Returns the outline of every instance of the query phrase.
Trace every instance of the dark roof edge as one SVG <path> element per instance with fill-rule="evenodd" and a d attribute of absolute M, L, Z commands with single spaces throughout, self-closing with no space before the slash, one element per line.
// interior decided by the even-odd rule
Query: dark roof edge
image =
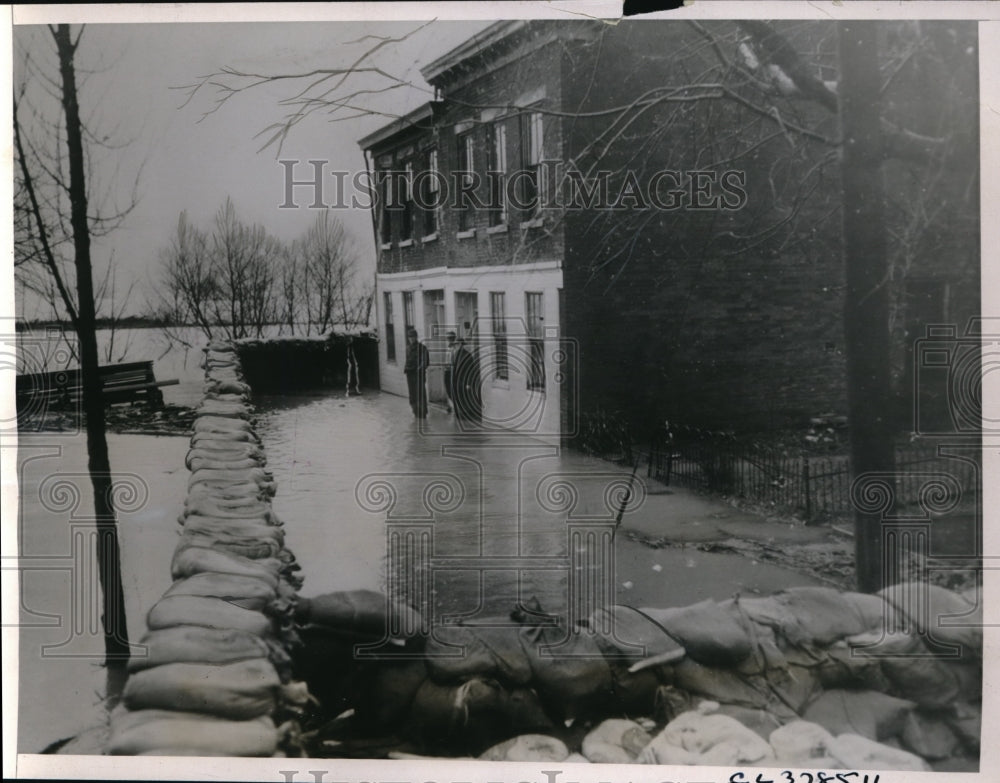
<path fill-rule="evenodd" d="M 420 122 L 431 118 L 433 114 L 433 104 L 429 102 L 394 120 L 360 139 L 357 144 L 364 150 L 368 150 L 382 142 L 406 130 L 414 127 Z"/>

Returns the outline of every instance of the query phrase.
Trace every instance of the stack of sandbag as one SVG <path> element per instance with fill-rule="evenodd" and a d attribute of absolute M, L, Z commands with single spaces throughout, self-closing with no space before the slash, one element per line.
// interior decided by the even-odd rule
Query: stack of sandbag
<path fill-rule="evenodd" d="M 599 610 L 577 627 L 502 618 L 430 629 L 421 658 L 375 664 L 366 672 L 365 689 L 379 698 L 360 703 L 347 696 L 335 709 L 354 707 L 369 726 L 403 727 L 403 734 L 426 748 L 476 753 L 507 737 L 540 733 L 559 737 L 566 726 L 595 727 L 610 718 L 650 717 L 663 727 L 704 700 L 718 703 L 713 722 L 736 721 L 766 743 L 777 728 L 803 720 L 819 726 L 832 737 L 860 737 L 839 743 L 861 753 L 863 741 L 903 749 L 929 761 L 978 752 L 982 639 L 973 602 L 941 588 L 909 585 L 870 595 L 813 587 L 793 588 L 768 597 L 741 597 L 667 609 L 615 606 Z M 634 742 L 611 748 L 605 739 L 588 743 L 597 762 L 635 752 Z M 751 763 L 746 748 L 760 745 L 738 743 L 741 762 Z M 723 760 L 734 748 L 729 745 L 710 756 Z M 921 628 L 924 607 L 933 627 Z M 385 612 L 385 598 L 372 601 Z"/>
<path fill-rule="evenodd" d="M 740 766 L 795 767 L 830 769 L 868 769 L 910 771 L 930 771 L 929 765 L 918 755 L 854 734 L 845 732 L 835 736 L 820 725 L 800 720 L 791 722 L 774 730 L 766 740 L 733 718 L 718 712 L 718 705 L 713 702 L 702 702 L 697 709 L 683 713 L 673 720 L 638 753 L 638 762 L 648 764 Z"/>
<path fill-rule="evenodd" d="M 275 486 L 251 420 L 248 386 L 243 382 L 234 348 L 227 343 L 211 343 L 205 350 L 206 392 L 197 412 L 186 465 L 191 472 L 183 511 L 179 517 L 180 537 L 171 565 L 174 583 L 147 614 L 147 632 L 140 642 L 145 651 L 132 657 L 121 703 L 112 713 L 109 751 L 113 754 L 148 755 L 270 756 L 294 750 L 294 715 L 310 698 L 303 683 L 292 681 L 290 649 L 296 641 L 293 617 L 299 580 L 294 556 L 285 546 L 284 531 L 271 506 Z"/>

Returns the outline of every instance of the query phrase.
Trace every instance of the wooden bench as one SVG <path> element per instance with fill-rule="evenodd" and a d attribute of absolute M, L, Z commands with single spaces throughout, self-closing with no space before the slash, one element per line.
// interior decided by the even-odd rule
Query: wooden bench
<path fill-rule="evenodd" d="M 177 379 L 157 381 L 154 374 L 152 361 L 139 361 L 98 367 L 105 404 L 145 401 L 157 407 L 163 405 L 163 395 L 160 387 L 180 383 Z M 16 396 L 19 409 L 31 404 L 68 405 L 82 397 L 82 375 L 79 369 L 63 370 L 16 376 Z"/>

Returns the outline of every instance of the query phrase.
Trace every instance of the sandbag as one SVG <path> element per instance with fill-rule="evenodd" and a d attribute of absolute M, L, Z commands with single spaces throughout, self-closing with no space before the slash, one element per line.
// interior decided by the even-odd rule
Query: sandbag
<path fill-rule="evenodd" d="M 112 716 L 111 740 L 107 750 L 112 755 L 215 756 L 243 757 L 270 757 L 276 752 L 278 733 L 270 717 L 263 716 L 249 720 L 224 720 L 197 713 L 151 709 L 136 711 L 122 711 Z"/>
<path fill-rule="evenodd" d="M 249 418 L 249 412 L 247 404 L 240 400 L 221 400 L 208 398 L 203 400 L 195 409 L 196 416 L 206 416 L 231 418 L 245 420 Z"/>
<path fill-rule="evenodd" d="M 453 625 L 435 627 L 426 643 L 425 656 L 428 671 L 431 677 L 441 682 L 452 682 L 473 677 L 493 677 L 508 686 L 525 685 L 531 681 L 532 673 L 531 666 L 518 638 L 519 626 L 498 627 Z"/>
<path fill-rule="evenodd" d="M 779 600 L 778 596 L 770 596 L 758 598 L 749 598 L 740 596 L 737 603 L 740 612 L 758 625 L 770 628 L 779 636 L 792 645 L 809 645 L 811 641 L 798 624 L 796 616 L 787 604 Z"/>
<path fill-rule="evenodd" d="M 896 617 L 898 611 L 892 604 L 885 601 L 882 596 L 849 591 L 845 591 L 840 594 L 842 600 L 852 606 L 865 625 L 865 630 L 858 633 L 871 632 L 898 627 Z"/>
<path fill-rule="evenodd" d="M 296 615 L 300 623 L 314 623 L 332 628 L 347 630 L 381 639 L 389 633 L 398 631 L 401 638 L 408 631 L 412 634 L 422 633 L 423 622 L 419 612 L 397 601 L 390 600 L 383 594 L 369 590 L 335 592 L 311 598 L 299 598 Z M 387 627 L 386 618 L 388 612 L 390 621 Z"/>
<path fill-rule="evenodd" d="M 266 462 L 266 458 L 261 449 L 254 444 L 244 441 L 231 442 L 226 441 L 201 440 L 197 446 L 190 447 L 185 457 L 185 466 L 189 469 L 194 469 L 191 462 L 195 459 L 211 460 L 215 459 L 227 462 L 238 460 L 254 460 L 256 466 L 263 467 Z"/>
<path fill-rule="evenodd" d="M 261 579 L 276 587 L 284 564 L 276 558 L 254 560 L 231 553 L 207 547 L 189 546 L 180 546 L 175 551 L 171 565 L 171 574 L 175 580 L 199 573 L 212 572 L 249 576 Z"/>
<path fill-rule="evenodd" d="M 239 443 L 260 444 L 259 438 L 253 430 L 225 429 L 211 429 L 205 426 L 201 429 L 194 428 L 190 443 L 192 447 L 198 447 L 204 443 L 228 443 L 235 444 Z"/>
<path fill-rule="evenodd" d="M 604 658 L 592 635 L 575 628 L 571 629 L 540 625 L 522 627 L 518 635 L 532 671 L 532 682 L 547 711 L 562 720 L 606 715 L 610 706 L 615 702 L 609 665 Z"/>
<path fill-rule="evenodd" d="M 726 715 L 735 719 L 767 741 L 773 732 L 782 725 L 781 721 L 770 712 L 766 710 L 745 707 L 729 704 L 719 704 L 715 712 L 722 715 Z"/>
<path fill-rule="evenodd" d="M 190 595 L 214 597 L 230 601 L 244 599 L 260 599 L 264 601 L 275 601 L 279 595 L 275 587 L 268 581 L 255 577 L 210 572 L 193 575 L 184 579 L 175 581 L 171 587 L 166 591 L 165 596 L 180 595 Z"/>
<path fill-rule="evenodd" d="M 399 650 L 410 655 L 401 659 L 381 660 L 355 657 L 355 645 L 371 642 L 373 638 L 323 625 L 309 624 L 296 628 L 301 643 L 291 649 L 293 677 L 307 683 L 311 694 L 320 701 L 325 715 L 336 715 L 351 708 L 355 710 L 354 722 L 366 731 L 383 732 L 394 730 L 407 714 L 416 691 L 427 678 L 423 660 L 415 655 L 415 650 Z"/>
<path fill-rule="evenodd" d="M 204 469 L 225 469 L 229 470 L 262 467 L 262 461 L 248 457 L 229 457 L 199 454 L 190 456 L 186 460 L 187 467 L 193 471 Z"/>
<path fill-rule="evenodd" d="M 771 705 L 771 699 L 765 681 L 760 677 L 743 677 L 727 669 L 705 666 L 690 658 L 685 658 L 674 665 L 675 680 L 678 687 L 686 691 L 706 697 L 714 701 L 740 705 L 751 708 L 766 709 Z"/>
<path fill-rule="evenodd" d="M 952 714 L 943 716 L 945 720 L 961 741 L 963 745 L 969 752 L 978 754 L 980 750 L 982 731 L 982 711 L 980 706 L 960 701 L 952 706 Z"/>
<path fill-rule="evenodd" d="M 428 677 L 424 662 L 419 660 L 382 663 L 378 666 L 373 678 L 369 681 L 355 683 L 354 699 L 358 706 L 358 714 L 368 726 L 377 731 L 384 731 L 399 724 L 409 713 L 417 693 Z"/>
<path fill-rule="evenodd" d="M 726 666 L 738 663 L 751 653 L 751 642 L 746 632 L 731 615 L 709 598 L 702 602 L 687 607 L 662 609 L 644 608 L 640 610 L 661 626 L 684 647 L 688 656 L 704 664 Z"/>
<path fill-rule="evenodd" d="M 259 485 L 273 483 L 273 477 L 266 469 L 253 467 L 234 470 L 203 468 L 192 472 L 189 478 L 188 489 L 192 488 L 200 484 L 214 481 L 221 482 L 241 483 L 251 480 Z"/>
<path fill-rule="evenodd" d="M 868 618 L 856 611 L 855 602 L 845 600 L 842 593 L 831 588 L 810 586 L 790 588 L 778 594 L 777 599 L 788 607 L 790 613 L 794 616 L 800 636 L 813 645 L 825 646 L 849 636 L 863 633 L 869 629 Z"/>
<path fill-rule="evenodd" d="M 651 715 L 655 712 L 658 688 L 674 676 L 669 664 L 630 671 L 626 660 L 606 657 L 611 672 L 613 697 L 612 708 L 616 714 L 633 715 Z M 602 640 L 598 639 L 598 643 L 603 652 Z"/>
<path fill-rule="evenodd" d="M 168 663 L 188 662 L 220 664 L 255 658 L 268 658 L 269 648 L 259 635 L 234 629 L 221 629 L 190 625 L 178 625 L 147 632 L 139 642 L 140 648 L 131 655 L 128 664 L 128 671 L 134 672 Z"/>
<path fill-rule="evenodd" d="M 606 658 L 620 660 L 629 664 L 634 672 L 648 667 L 666 665 L 685 656 L 685 649 L 655 620 L 641 611 L 625 606 L 617 605 L 596 610 L 587 621 L 587 626 L 595 636 Z"/>
<path fill-rule="evenodd" d="M 199 492 L 205 492 L 219 495 L 235 490 L 246 491 L 247 482 L 239 479 L 211 479 L 202 481 L 189 489 L 189 496 Z M 254 492 L 259 493 L 260 498 L 270 498 L 276 494 L 276 487 L 273 482 L 263 481 L 252 482 Z"/>
<path fill-rule="evenodd" d="M 624 764 L 633 763 L 652 738 L 643 728 L 633 721 L 622 719 L 608 719 L 601 723 L 584 737 L 582 744 L 582 753 L 591 763 L 613 763 Z"/>
<path fill-rule="evenodd" d="M 247 501 L 256 499 L 263 501 L 272 496 L 274 492 L 267 487 L 262 487 L 255 482 L 246 481 L 244 482 L 233 482 L 223 483 L 219 486 L 213 486 L 206 484 L 200 484 L 190 490 L 187 495 L 186 502 L 199 498 L 207 498 L 219 500 Z"/>
<path fill-rule="evenodd" d="M 556 725 L 548 716 L 535 692 L 527 688 L 508 689 L 491 680 L 483 680 L 476 678 L 459 685 L 444 686 L 427 680 L 417 692 L 404 734 L 420 738 L 423 743 L 431 747 L 447 748 L 450 753 L 460 752 L 479 753 L 511 735 L 553 731 Z M 378 728 L 384 731 L 384 724 Z"/>
<path fill-rule="evenodd" d="M 983 622 L 982 607 L 972 605 L 958 594 L 933 584 L 910 582 L 891 586 L 879 591 L 879 595 L 906 615 L 910 621 L 910 630 L 915 633 L 924 632 L 939 643 L 960 646 L 959 655 L 982 657 L 982 634 Z M 929 627 L 922 628 L 925 621 Z"/>
<path fill-rule="evenodd" d="M 668 724 L 646 747 L 640 755 L 644 763 L 672 763 L 660 759 L 678 756 L 672 749 L 681 749 L 690 754 L 695 754 L 697 763 L 726 765 L 745 764 L 763 764 L 774 759 L 774 753 L 769 743 L 731 717 L 713 713 L 717 705 L 711 702 L 702 702 L 697 710 L 684 713 Z"/>
<path fill-rule="evenodd" d="M 955 664 L 933 656 L 918 636 L 903 633 L 887 634 L 880 632 L 850 637 L 848 643 L 855 646 L 854 655 L 870 656 L 878 661 L 882 672 L 891 683 L 895 692 L 912 700 L 922 707 L 928 709 L 945 709 L 960 696 L 962 689 L 962 683 Z"/>
<path fill-rule="evenodd" d="M 900 735 L 902 745 L 907 749 L 927 760 L 938 760 L 948 758 L 954 755 L 960 750 L 961 742 L 949 725 L 943 719 L 926 715 L 918 711 L 911 711 L 908 715 Z"/>
<path fill-rule="evenodd" d="M 843 734 L 836 737 L 829 747 L 829 755 L 847 769 L 863 769 L 905 771 L 930 771 L 931 767 L 921 758 L 911 753 L 885 745 L 855 734 Z"/>
<path fill-rule="evenodd" d="M 800 713 L 807 703 L 822 691 L 817 670 L 814 666 L 803 666 L 790 662 L 785 668 L 769 670 L 763 677 L 772 692 L 777 698 L 778 702 L 796 713 Z M 770 708 L 774 709 L 773 703 Z"/>
<path fill-rule="evenodd" d="M 196 495 L 187 497 L 185 504 L 185 514 L 197 514 L 227 518 L 239 518 L 260 519 L 266 524 L 279 524 L 278 520 L 272 509 L 270 502 L 266 502 L 258 498 L 231 498 L 207 495 Z"/>
<path fill-rule="evenodd" d="M 253 559 L 266 559 L 280 556 L 282 544 L 269 536 L 265 537 L 253 536 L 242 536 L 238 534 L 228 534 L 222 531 L 209 533 L 195 530 L 185 530 L 182 534 L 182 546 L 190 546 L 205 547 L 225 551 Z"/>
<path fill-rule="evenodd" d="M 209 433 L 200 433 L 199 438 L 199 444 L 189 449 L 188 456 L 215 456 L 224 455 L 241 458 L 266 459 L 266 454 L 260 445 L 244 441 L 234 440 L 227 435 L 218 435 L 214 437 Z"/>
<path fill-rule="evenodd" d="M 828 689 L 841 688 L 889 692 L 893 686 L 883 672 L 878 658 L 855 654 L 846 640 L 839 640 L 817 653 L 819 660 L 815 671 L 822 686 Z"/>
<path fill-rule="evenodd" d="M 477 758 L 488 761 L 523 762 L 565 762 L 569 756 L 569 752 L 565 744 L 558 739 L 550 736 L 537 734 L 530 734 L 516 737 L 498 744 L 485 751 Z"/>
<path fill-rule="evenodd" d="M 280 549 L 284 542 L 284 531 L 281 527 L 267 524 L 263 519 L 224 518 L 205 516 L 197 514 L 191 514 L 182 518 L 182 528 L 185 533 L 202 533 L 213 536 L 221 540 L 266 539 L 273 540 Z"/>
<path fill-rule="evenodd" d="M 267 661 L 255 659 L 220 665 L 185 663 L 166 664 L 134 673 L 127 679 L 122 701 L 131 710 L 156 709 L 190 711 L 237 720 L 246 720 L 270 714 L 275 710 L 277 696 L 281 683 L 273 666 Z"/>
<path fill-rule="evenodd" d="M 236 432 L 249 433 L 253 433 L 253 427 L 247 420 L 240 418 L 232 418 L 224 416 L 206 415 L 199 415 L 195 420 L 193 427 L 193 432 L 198 433 L 212 432 L 219 433 L 232 433 Z"/>
<path fill-rule="evenodd" d="M 878 741 L 897 737 L 901 732 L 908 716 L 915 706 L 913 702 L 875 691 L 828 690 L 807 706 L 802 715 L 804 720 L 818 724 L 834 735 L 847 733 L 856 734 Z"/>
<path fill-rule="evenodd" d="M 271 634 L 276 630 L 273 620 L 259 611 L 246 609 L 220 598 L 189 595 L 172 595 L 160 599 L 150 610 L 147 616 L 147 627 L 151 630 L 180 626 L 195 625 L 212 628 L 240 630 L 260 636 Z"/>
<path fill-rule="evenodd" d="M 473 679 L 459 685 L 440 685 L 427 678 L 419 687 L 412 703 L 405 733 L 428 747 L 435 748 L 458 747 L 464 749 L 481 743 L 484 739 L 481 734 L 483 729 L 473 717 L 475 713 L 490 715 L 499 708 L 501 689 L 499 685 L 480 679 Z"/>
<path fill-rule="evenodd" d="M 821 725 L 804 720 L 796 720 L 772 731 L 768 740 L 774 751 L 778 765 L 812 768 L 834 767 L 833 760 L 829 755 L 829 748 L 835 737 Z"/>
<path fill-rule="evenodd" d="M 221 394 L 227 394 L 250 395 L 252 391 L 251 387 L 247 384 L 243 382 L 232 380 L 214 380 L 210 379 L 204 386 L 206 393 Z"/>

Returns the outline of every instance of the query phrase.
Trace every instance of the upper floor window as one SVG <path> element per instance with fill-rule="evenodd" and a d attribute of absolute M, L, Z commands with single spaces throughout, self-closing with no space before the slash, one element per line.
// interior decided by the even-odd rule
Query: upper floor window
<path fill-rule="evenodd" d="M 458 200 L 457 207 L 460 231 L 467 231 L 474 227 L 474 214 L 470 190 L 475 186 L 475 161 L 473 136 L 470 131 L 457 136 L 457 159 L 460 176 Z"/>
<path fill-rule="evenodd" d="M 438 153 L 436 149 L 430 149 L 425 154 L 425 168 L 420 180 L 420 198 L 423 209 L 423 236 L 427 237 L 436 234 L 438 230 L 438 210 L 441 193 L 441 186 L 438 168 Z"/>
<path fill-rule="evenodd" d="M 399 186 L 401 223 L 400 228 L 400 238 L 402 242 L 413 238 L 414 218 L 413 187 L 413 161 L 407 161 L 404 165 Z"/>
<path fill-rule="evenodd" d="M 391 244 L 392 238 L 391 213 L 389 207 L 391 178 L 388 171 L 381 171 L 378 175 L 379 211 L 379 234 L 380 240 L 383 245 Z"/>
<path fill-rule="evenodd" d="M 520 192 L 517 197 L 529 218 L 537 212 L 539 205 L 539 194 L 541 186 L 541 166 L 543 151 L 543 125 L 542 114 L 538 112 L 531 112 L 521 115 L 520 126 L 521 173 L 519 179 Z"/>
<path fill-rule="evenodd" d="M 489 157 L 488 174 L 490 185 L 490 226 L 496 226 L 507 222 L 506 182 L 507 174 L 507 129 L 504 121 L 498 121 L 489 126 Z"/>

